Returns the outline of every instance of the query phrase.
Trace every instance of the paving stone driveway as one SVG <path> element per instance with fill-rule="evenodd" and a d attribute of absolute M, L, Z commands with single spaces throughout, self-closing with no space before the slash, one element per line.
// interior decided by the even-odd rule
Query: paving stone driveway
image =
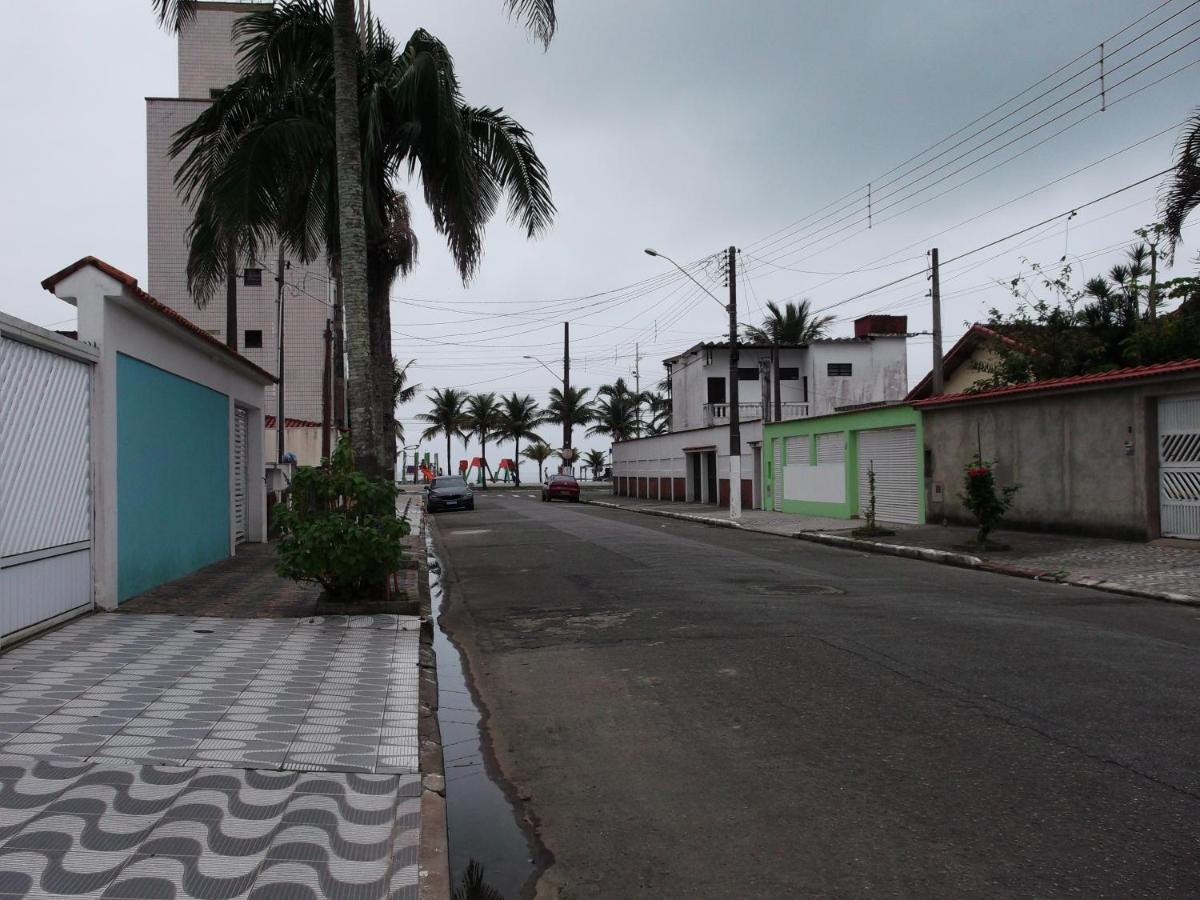
<path fill-rule="evenodd" d="M 195 897 L 216 898 L 416 897 L 420 791 L 417 756 L 418 620 L 392 616 L 290 620 L 98 615 L 80 621 L 0 655 L 0 897 L 89 896 L 121 898 Z"/>

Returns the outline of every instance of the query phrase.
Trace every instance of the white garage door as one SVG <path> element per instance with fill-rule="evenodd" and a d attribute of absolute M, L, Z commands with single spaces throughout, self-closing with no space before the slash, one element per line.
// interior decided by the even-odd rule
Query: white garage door
<path fill-rule="evenodd" d="M 248 467 L 247 450 L 248 415 L 246 410 L 234 407 L 234 493 L 235 539 L 236 543 L 245 542 L 248 530 L 247 517 L 247 473 Z"/>
<path fill-rule="evenodd" d="M 1159 399 L 1159 441 L 1161 529 L 1163 536 L 1193 539 L 1200 539 L 1200 395 Z"/>
<path fill-rule="evenodd" d="M 773 507 L 775 511 L 781 511 L 784 492 L 784 474 L 782 450 L 784 441 L 780 438 L 773 438 Z"/>
<path fill-rule="evenodd" d="M 875 476 L 876 519 L 886 522 L 919 524 L 919 492 L 916 435 L 914 425 L 895 428 L 867 430 L 858 433 L 858 455 L 859 514 L 865 517 L 870 501 L 868 472 L 873 464 Z"/>

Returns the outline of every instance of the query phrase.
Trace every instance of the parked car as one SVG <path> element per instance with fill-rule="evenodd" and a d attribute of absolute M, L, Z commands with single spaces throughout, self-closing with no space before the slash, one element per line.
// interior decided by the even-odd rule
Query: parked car
<path fill-rule="evenodd" d="M 436 478 L 426 486 L 426 510 L 431 513 L 441 510 L 458 509 L 474 510 L 475 506 L 473 491 L 462 476 L 443 476 Z"/>
<path fill-rule="evenodd" d="M 570 475 L 557 474 L 550 476 L 547 482 L 542 487 L 542 502 L 549 502 L 555 499 L 561 499 L 570 502 L 580 502 L 580 487 L 575 477 Z"/>

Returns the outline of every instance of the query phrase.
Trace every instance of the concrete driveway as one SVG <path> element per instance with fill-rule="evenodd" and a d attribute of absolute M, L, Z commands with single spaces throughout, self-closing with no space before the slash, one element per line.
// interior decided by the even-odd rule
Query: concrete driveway
<path fill-rule="evenodd" d="M 75 623 L 0 655 L 0 897 L 225 898 L 416 897 L 420 798 L 417 752 L 418 620 L 395 616 L 241 620 L 163 615 L 97 615 Z"/>

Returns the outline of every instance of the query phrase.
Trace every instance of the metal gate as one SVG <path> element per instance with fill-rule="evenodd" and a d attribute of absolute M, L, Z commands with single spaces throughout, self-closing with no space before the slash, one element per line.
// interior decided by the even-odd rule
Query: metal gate
<path fill-rule="evenodd" d="M 918 476 L 916 433 L 914 425 L 894 428 L 858 431 L 858 482 L 859 514 L 865 516 L 870 504 L 869 472 L 872 465 L 875 473 L 876 519 L 889 522 L 918 524 L 920 486 Z"/>
<path fill-rule="evenodd" d="M 234 497 L 235 543 L 245 542 L 248 531 L 247 514 L 247 447 L 248 415 L 246 410 L 235 406 L 234 415 Z"/>
<path fill-rule="evenodd" d="M 772 490 L 774 511 L 782 511 L 782 505 L 784 490 L 784 474 L 782 454 L 783 438 L 773 438 L 773 479 Z"/>
<path fill-rule="evenodd" d="M 1162 536 L 1200 540 L 1200 395 L 1159 399 L 1159 462 L 1160 520 Z"/>
<path fill-rule="evenodd" d="M 64 340 L 31 328 L 26 336 L 35 341 L 43 335 L 36 345 L 22 341 L 22 322 L 4 316 L 0 346 L 0 639 L 9 639 L 92 609 L 92 530 L 90 398 L 94 351 L 82 345 L 74 348 Z"/>

